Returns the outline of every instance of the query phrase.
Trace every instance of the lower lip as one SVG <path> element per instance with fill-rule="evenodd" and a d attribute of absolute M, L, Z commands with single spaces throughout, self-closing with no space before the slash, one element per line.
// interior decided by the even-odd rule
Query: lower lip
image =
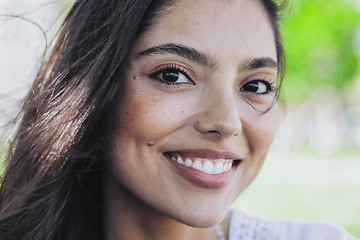
<path fill-rule="evenodd" d="M 230 170 L 220 174 L 208 174 L 197 169 L 180 164 L 164 156 L 171 164 L 180 175 L 189 181 L 201 187 L 208 188 L 220 188 L 225 186 L 230 182 L 233 175 L 234 170 L 233 172 L 234 165 Z"/>

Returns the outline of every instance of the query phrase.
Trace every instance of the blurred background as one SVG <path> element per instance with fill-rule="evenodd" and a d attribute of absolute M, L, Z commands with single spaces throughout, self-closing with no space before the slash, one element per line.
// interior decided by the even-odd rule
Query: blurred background
<path fill-rule="evenodd" d="M 340 225 L 360 239 L 360 0 L 290 0 L 283 14 L 282 30 L 287 59 L 287 72 L 283 85 L 281 102 L 284 106 L 281 111 L 281 121 L 278 131 L 278 135 L 270 151 L 262 172 L 249 189 L 240 196 L 235 204 L 254 212 L 273 217 L 332 221 Z M 39 66 L 46 46 L 50 46 L 65 13 L 69 8 L 71 1 L 32 0 L 0 0 L 0 133 L 2 146 L 5 146 L 9 135 L 7 124 L 19 109 L 20 103 L 29 88 Z M 0 151 L 0 160 L 4 158 L 4 147 Z"/>

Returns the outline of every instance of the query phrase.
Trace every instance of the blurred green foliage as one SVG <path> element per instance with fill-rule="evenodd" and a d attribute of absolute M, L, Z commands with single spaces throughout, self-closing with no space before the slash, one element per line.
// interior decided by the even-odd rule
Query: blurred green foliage
<path fill-rule="evenodd" d="M 360 27 L 360 9 L 355 7 L 355 0 L 290 0 L 289 5 L 284 14 L 285 19 L 282 28 L 286 54 L 287 56 L 287 72 L 284 83 L 284 90 L 286 101 L 293 103 L 299 103 L 306 99 L 317 87 L 325 85 L 332 85 L 340 92 L 354 81 L 356 75 L 359 74 L 360 60 L 359 53 L 356 45 L 360 45 L 360 43 L 355 41 L 356 32 L 358 32 Z"/>

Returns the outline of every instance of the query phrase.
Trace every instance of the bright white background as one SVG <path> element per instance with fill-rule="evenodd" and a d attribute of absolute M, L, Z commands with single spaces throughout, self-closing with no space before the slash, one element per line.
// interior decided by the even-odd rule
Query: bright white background
<path fill-rule="evenodd" d="M 49 42 L 52 39 L 56 30 L 54 23 L 57 16 L 58 2 L 51 0 L 0 0 L 0 124 L 1 126 L 11 119 L 19 109 L 20 101 L 25 95 L 30 87 L 33 80 L 40 65 L 41 59 L 46 46 L 46 39 L 42 31 L 36 24 L 40 25 L 45 32 Z"/>

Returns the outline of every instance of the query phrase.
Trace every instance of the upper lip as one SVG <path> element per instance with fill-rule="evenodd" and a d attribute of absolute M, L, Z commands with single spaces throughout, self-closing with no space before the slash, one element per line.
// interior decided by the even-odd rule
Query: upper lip
<path fill-rule="evenodd" d="M 213 159 L 224 159 L 241 160 L 242 158 L 237 154 L 233 152 L 226 150 L 220 150 L 220 151 L 212 149 L 182 149 L 180 150 L 174 150 L 164 152 L 166 153 L 177 153 L 185 157 L 195 157 Z"/>

